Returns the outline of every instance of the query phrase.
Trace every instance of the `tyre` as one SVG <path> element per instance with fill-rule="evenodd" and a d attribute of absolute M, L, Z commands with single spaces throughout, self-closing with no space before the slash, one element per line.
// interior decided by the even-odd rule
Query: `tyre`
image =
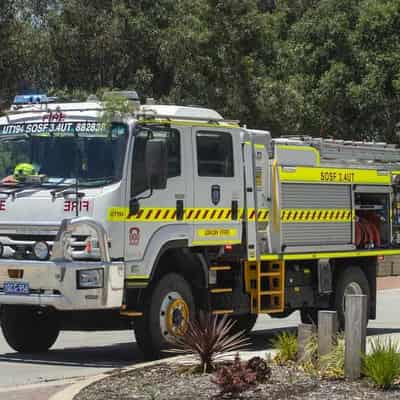
<path fill-rule="evenodd" d="M 146 358 L 151 359 L 159 358 L 163 350 L 169 347 L 170 343 L 174 336 L 179 334 L 186 324 L 189 319 L 194 317 L 195 313 L 195 306 L 191 287 L 183 277 L 175 273 L 165 274 L 147 296 L 147 300 L 144 309 L 144 315 L 135 321 L 134 327 L 137 344 Z"/>
<path fill-rule="evenodd" d="M 58 337 L 60 331 L 59 324 L 54 312 L 30 307 L 6 306 L 2 306 L 1 327 L 4 336 L 9 346 L 18 352 L 23 353 L 30 353 L 45 352 L 54 344 Z"/>
<path fill-rule="evenodd" d="M 245 315 L 231 316 L 230 319 L 234 321 L 235 321 L 235 323 L 232 328 L 232 332 L 236 333 L 237 332 L 243 331 L 247 334 L 250 333 L 254 326 L 257 320 L 258 315 L 256 314 L 243 314 Z"/>
<path fill-rule="evenodd" d="M 339 277 L 336 286 L 335 301 L 334 306 L 337 312 L 338 316 L 339 325 L 341 329 L 344 329 L 345 321 L 345 295 L 350 294 L 363 294 L 367 295 L 367 309 L 369 311 L 370 297 L 370 290 L 369 283 L 366 276 L 362 270 L 358 267 L 353 266 L 345 269 Z"/>
<path fill-rule="evenodd" d="M 305 308 L 300 310 L 300 314 L 301 322 L 304 324 L 311 324 L 317 326 L 318 326 L 318 309 Z"/>

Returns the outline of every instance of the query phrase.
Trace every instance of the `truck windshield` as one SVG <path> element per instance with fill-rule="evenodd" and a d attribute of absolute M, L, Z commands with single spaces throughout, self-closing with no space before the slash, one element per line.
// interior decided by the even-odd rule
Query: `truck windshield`
<path fill-rule="evenodd" d="M 77 178 L 80 184 L 90 186 L 101 186 L 121 180 L 129 127 L 123 124 L 113 124 L 107 128 L 103 125 L 96 122 L 82 122 L 80 123 L 65 123 L 61 126 L 48 126 L 52 124 L 35 123 L 29 124 L 0 125 L 0 179 L 2 183 L 12 183 L 17 176 L 17 182 L 24 182 L 24 177 L 19 177 L 18 173 L 41 176 L 43 184 L 48 185 L 70 184 L 75 183 Z"/>

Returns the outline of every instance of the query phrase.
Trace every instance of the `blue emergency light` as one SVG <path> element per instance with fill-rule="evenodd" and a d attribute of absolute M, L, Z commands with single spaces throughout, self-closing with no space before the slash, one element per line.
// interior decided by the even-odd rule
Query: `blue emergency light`
<path fill-rule="evenodd" d="M 16 105 L 37 104 L 43 103 L 47 103 L 51 101 L 52 100 L 48 98 L 46 94 L 20 94 L 15 96 L 13 104 Z"/>

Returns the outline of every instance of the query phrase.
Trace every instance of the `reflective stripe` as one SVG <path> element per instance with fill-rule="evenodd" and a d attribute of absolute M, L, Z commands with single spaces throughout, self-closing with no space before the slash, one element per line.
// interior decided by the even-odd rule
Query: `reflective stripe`
<path fill-rule="evenodd" d="M 114 222 L 139 221 L 142 222 L 176 222 L 176 208 L 141 208 L 137 214 L 128 218 L 129 210 L 127 207 L 113 207 L 108 209 L 107 214 L 107 221 Z M 209 221 L 232 222 L 232 212 L 231 208 L 185 208 L 184 215 L 182 221 Z M 269 219 L 269 209 L 259 209 L 257 214 L 257 220 L 261 222 L 267 222 Z M 254 221 L 256 217 L 254 209 L 248 209 L 247 214 L 247 218 Z M 244 216 L 244 211 L 242 208 L 238 210 L 238 221 L 242 220 Z"/>
<path fill-rule="evenodd" d="M 347 209 L 285 209 L 281 211 L 281 223 L 314 223 L 337 222 L 351 222 L 353 219 L 353 214 L 351 210 Z"/>
<path fill-rule="evenodd" d="M 282 254 L 263 254 L 259 257 L 262 261 L 281 260 L 307 260 L 316 259 L 314 260 L 323 259 L 346 258 L 371 257 L 376 257 L 386 255 L 386 256 L 393 255 L 400 255 L 400 249 L 390 249 L 386 250 L 365 250 L 342 252 L 334 252 L 304 253 Z"/>

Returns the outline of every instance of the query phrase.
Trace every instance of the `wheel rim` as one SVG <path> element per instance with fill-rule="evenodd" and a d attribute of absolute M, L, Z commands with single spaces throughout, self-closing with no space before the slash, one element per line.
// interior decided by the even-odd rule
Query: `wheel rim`
<path fill-rule="evenodd" d="M 178 292 L 169 292 L 165 297 L 162 302 L 161 306 L 160 319 L 160 326 L 163 337 L 168 341 L 171 341 L 174 336 L 179 336 L 185 333 L 187 329 L 187 325 L 189 318 L 189 308 L 186 302 Z"/>
<path fill-rule="evenodd" d="M 356 282 L 351 282 L 345 287 L 342 303 L 342 308 L 344 313 L 345 311 L 345 301 L 346 295 L 359 295 L 363 294 L 363 291 L 360 285 Z"/>

